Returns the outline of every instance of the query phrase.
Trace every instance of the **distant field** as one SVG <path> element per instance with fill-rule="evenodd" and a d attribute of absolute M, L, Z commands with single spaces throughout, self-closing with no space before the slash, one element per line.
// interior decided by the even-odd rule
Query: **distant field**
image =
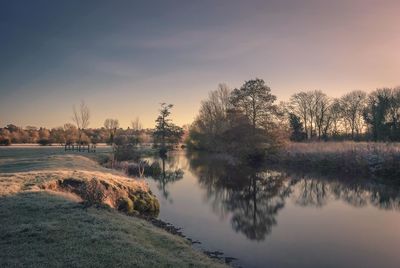
<path fill-rule="evenodd" d="M 67 168 L 98 169 L 98 165 L 94 163 L 89 163 L 86 161 L 80 161 L 83 159 L 87 159 L 85 156 L 93 157 L 99 154 L 110 152 L 111 148 L 108 146 L 102 146 L 97 148 L 97 153 L 77 152 L 64 151 L 64 148 L 59 146 L 48 146 L 44 147 L 40 146 L 11 146 L 9 147 L 0 147 L 0 172 L 21 172 L 26 171 L 48 169 Z M 60 156 L 66 156 L 61 162 Z"/>

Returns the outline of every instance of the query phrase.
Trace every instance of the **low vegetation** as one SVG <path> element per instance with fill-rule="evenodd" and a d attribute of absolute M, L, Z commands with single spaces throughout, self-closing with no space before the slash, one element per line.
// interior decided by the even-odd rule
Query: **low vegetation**
<path fill-rule="evenodd" d="M 360 177 L 373 177 L 376 179 L 381 179 L 387 182 L 400 183 L 399 179 L 400 175 L 400 145 L 396 143 L 348 142 L 313 142 L 309 143 L 289 143 L 276 159 L 278 163 L 282 164 L 291 168 L 301 169 L 299 170 L 319 171 L 325 173 L 348 174 Z"/>

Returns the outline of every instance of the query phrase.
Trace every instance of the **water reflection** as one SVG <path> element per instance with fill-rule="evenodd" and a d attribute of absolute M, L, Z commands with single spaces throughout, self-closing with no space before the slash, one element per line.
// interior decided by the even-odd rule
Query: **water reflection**
<path fill-rule="evenodd" d="M 164 156 L 159 159 L 154 161 L 151 165 L 152 172 L 151 177 L 153 179 L 157 182 L 157 187 L 162 193 L 164 198 L 171 203 L 173 202 L 168 189 L 168 185 L 180 180 L 183 178 L 184 173 L 182 169 L 177 167 L 179 163 L 178 158 L 174 157 L 168 157 L 168 158 Z"/>
<path fill-rule="evenodd" d="M 296 175 L 289 174 L 291 175 L 286 175 L 288 179 L 292 180 L 296 186 L 293 192 L 292 197 L 297 205 L 306 206 L 323 207 L 331 200 L 340 200 L 354 207 L 363 207 L 370 205 L 383 209 L 396 210 L 400 210 L 400 191 L 398 186 L 388 185 L 381 185 L 364 180 L 360 178 L 359 179 L 351 178 L 353 179 L 346 178 L 341 180 L 337 179 L 316 178 L 309 176 L 303 176 L 299 179 Z"/>
<path fill-rule="evenodd" d="M 243 233 L 247 238 L 258 241 L 263 240 L 271 231 L 273 226 L 277 224 L 276 217 L 279 212 L 285 205 L 285 198 L 289 196 L 291 192 L 291 185 L 285 178 L 282 173 L 270 171 L 263 171 L 262 169 L 253 167 L 236 165 L 230 165 L 227 161 L 215 159 L 208 157 L 202 157 L 198 155 L 189 155 L 190 163 L 190 169 L 198 178 L 200 185 L 207 190 L 207 197 L 213 205 L 214 211 L 225 214 L 229 212 L 232 214 L 231 221 L 232 228 L 237 232 Z"/>
<path fill-rule="evenodd" d="M 374 185 L 365 181 L 349 180 L 345 181 L 317 178 L 304 175 L 299 176 L 280 171 L 269 170 L 265 168 L 230 164 L 229 161 L 199 154 L 188 154 L 190 171 L 196 176 L 200 185 L 207 193 L 207 199 L 213 207 L 213 211 L 223 217 L 231 213 L 231 226 L 237 232 L 243 233 L 249 239 L 259 241 L 265 240 L 266 236 L 271 233 L 273 226 L 277 224 L 277 215 L 284 208 L 289 197 L 297 206 L 315 207 L 320 208 L 325 206 L 332 200 L 340 200 L 356 207 L 362 207 L 369 204 L 384 209 L 400 209 L 400 198 L 399 189 L 391 187 Z"/>

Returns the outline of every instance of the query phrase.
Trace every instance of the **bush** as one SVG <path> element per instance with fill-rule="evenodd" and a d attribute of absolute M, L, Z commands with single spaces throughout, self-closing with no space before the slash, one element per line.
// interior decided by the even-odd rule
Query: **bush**
<path fill-rule="evenodd" d="M 39 139 L 38 141 L 38 145 L 39 144 L 43 146 L 46 146 L 51 144 L 50 140 L 48 139 Z"/>
<path fill-rule="evenodd" d="M 143 214 L 152 215 L 157 215 L 159 211 L 160 206 L 158 200 L 150 194 L 142 192 L 143 193 L 137 193 L 138 196 L 135 199 L 134 206 L 137 211 Z"/>
<path fill-rule="evenodd" d="M 97 161 L 99 164 L 104 166 L 105 165 L 109 163 L 112 159 L 112 157 L 110 155 L 106 154 L 97 154 Z"/>
<path fill-rule="evenodd" d="M 82 185 L 80 190 L 81 196 L 86 204 L 86 205 L 90 206 L 95 205 L 99 205 L 103 204 L 104 201 L 107 196 L 106 195 L 106 189 L 104 185 L 98 180 L 95 178 L 93 178 L 89 181 L 88 181 Z"/>
<path fill-rule="evenodd" d="M 121 197 L 117 202 L 117 207 L 119 211 L 122 211 L 126 213 L 133 213 L 134 209 L 134 204 L 132 200 L 130 198 L 126 197 Z"/>
<path fill-rule="evenodd" d="M 135 160 L 139 158 L 139 154 L 132 145 L 128 145 L 126 146 L 117 146 L 116 148 L 115 155 L 115 159 L 118 161 L 120 161 Z"/>
<path fill-rule="evenodd" d="M 11 145 L 11 141 L 10 138 L 0 138 L 0 146 L 7 146 Z"/>

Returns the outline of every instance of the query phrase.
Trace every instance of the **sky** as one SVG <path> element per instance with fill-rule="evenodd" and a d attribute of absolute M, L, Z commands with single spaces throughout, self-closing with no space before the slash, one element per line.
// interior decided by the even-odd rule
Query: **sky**
<path fill-rule="evenodd" d="M 219 83 L 225 83 L 232 88 L 240 87 L 244 81 L 258 77 L 265 80 L 279 100 L 288 100 L 290 95 L 301 90 L 322 90 L 332 97 L 338 97 L 346 92 L 357 89 L 368 91 L 383 87 L 400 86 L 400 1 L 372 0 L 288 0 L 238 1 L 234 0 L 152 1 L 77 1 L 73 0 L 57 1 L 12 1 L 0 0 L 0 127 L 8 124 L 56 127 L 72 121 L 72 107 L 84 100 L 91 110 L 90 127 L 101 127 L 106 118 L 116 118 L 125 128 L 138 116 L 145 127 L 152 127 L 161 102 L 173 103 L 172 117 L 177 125 L 191 123 L 197 114 L 201 100 L 206 98 L 209 91 L 216 89 Z"/>

